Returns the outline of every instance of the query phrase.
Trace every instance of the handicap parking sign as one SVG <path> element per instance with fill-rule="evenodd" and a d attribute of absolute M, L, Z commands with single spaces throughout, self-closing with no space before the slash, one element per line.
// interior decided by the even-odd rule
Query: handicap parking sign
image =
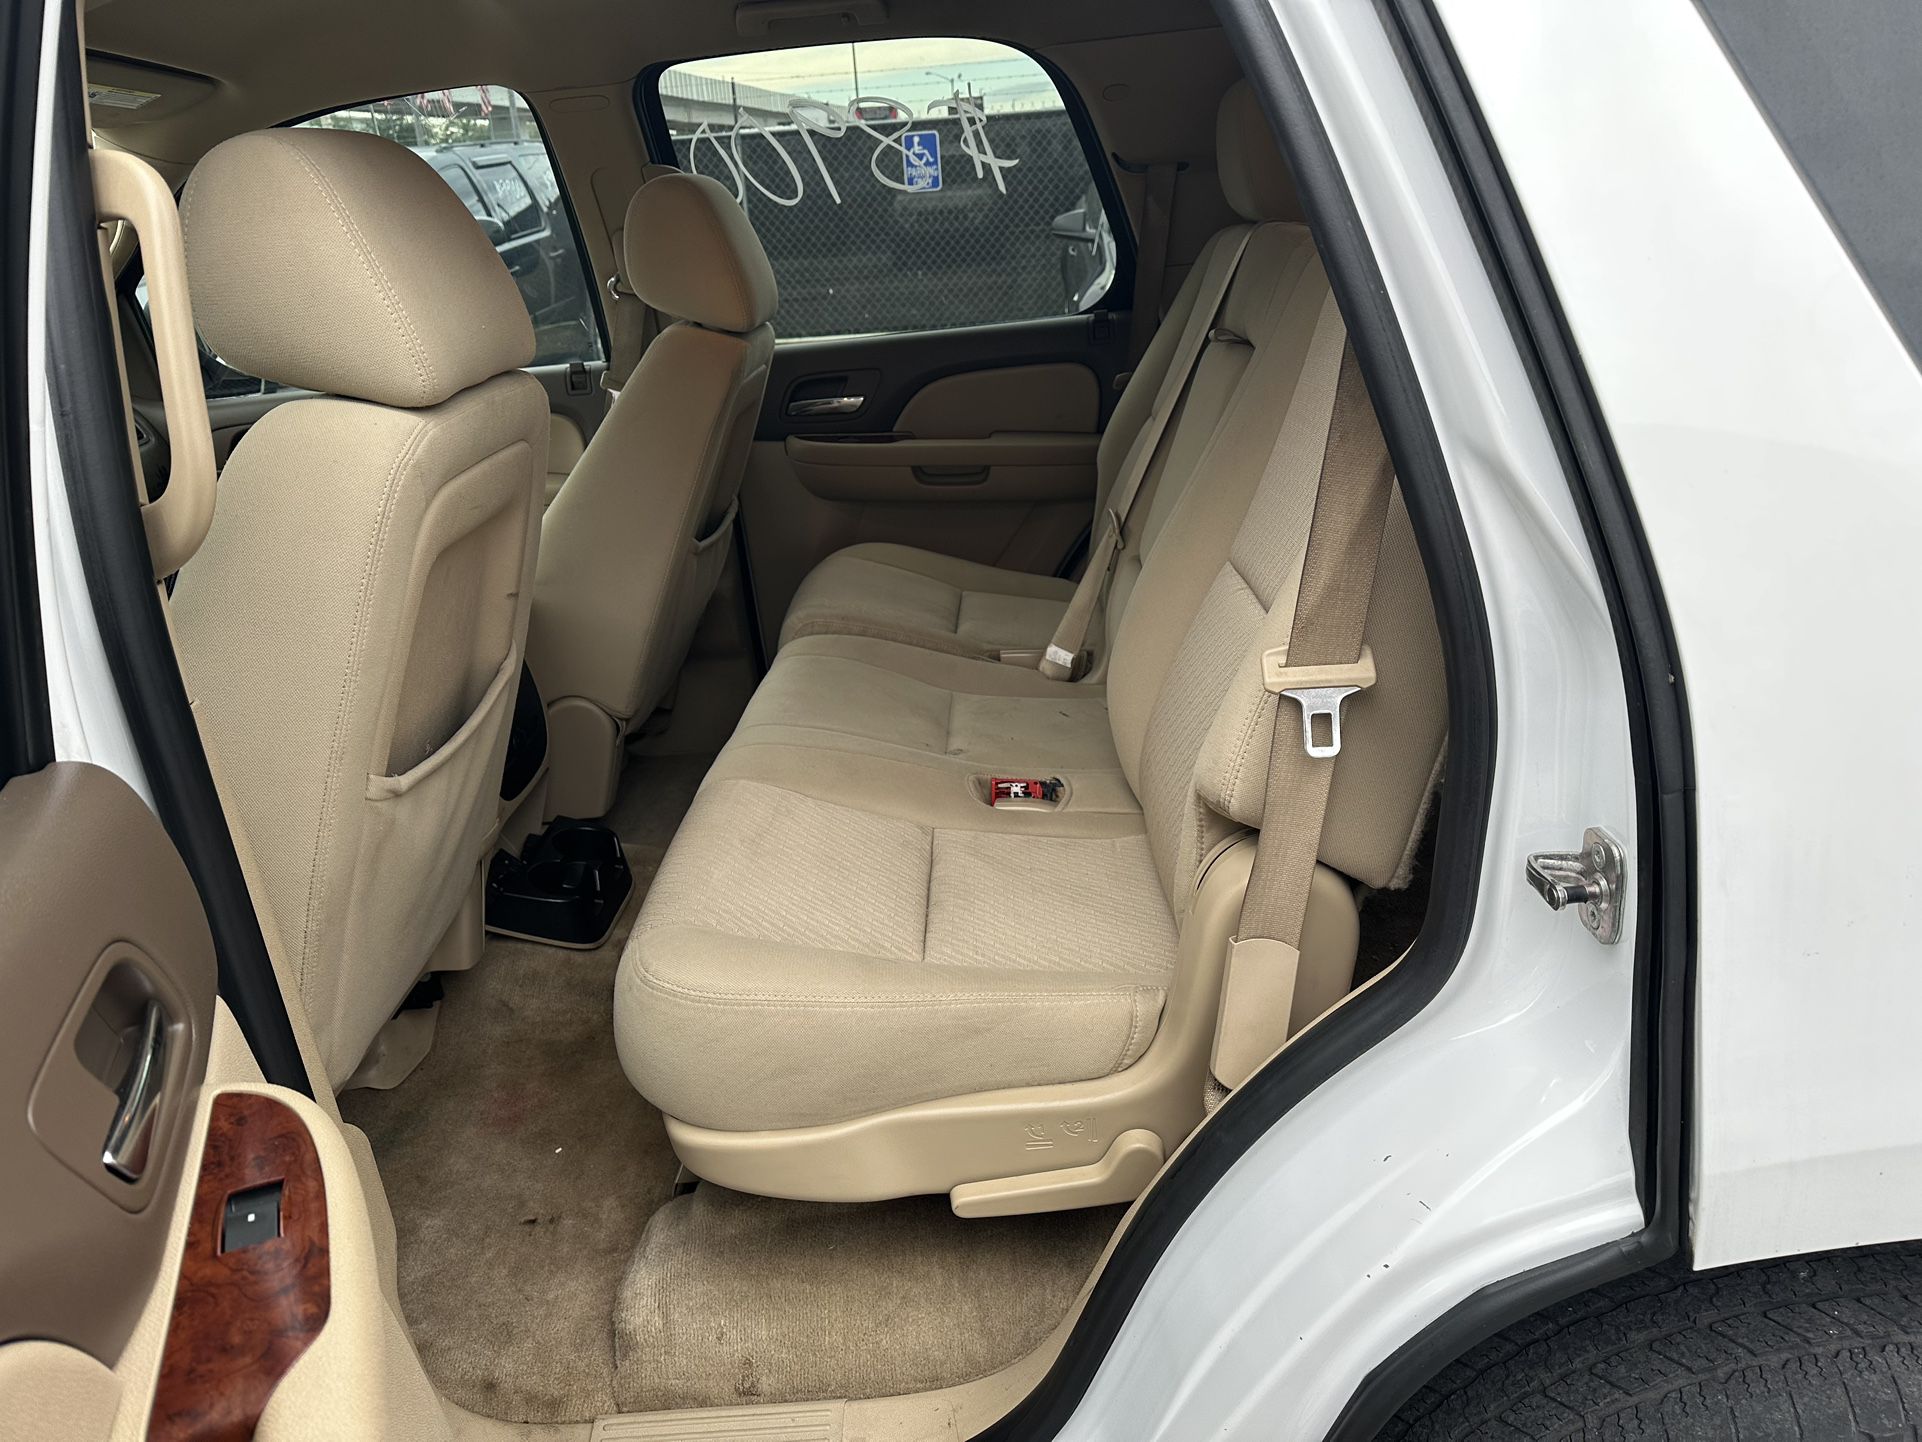
<path fill-rule="evenodd" d="M 935 130 L 907 131 L 901 139 L 905 188 L 912 192 L 936 191 L 941 188 L 940 136 Z"/>

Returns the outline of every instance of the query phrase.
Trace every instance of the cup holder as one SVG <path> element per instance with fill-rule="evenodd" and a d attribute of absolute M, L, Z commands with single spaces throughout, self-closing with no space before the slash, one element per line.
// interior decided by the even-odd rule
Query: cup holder
<path fill-rule="evenodd" d="M 500 850 L 491 860 L 487 877 L 485 919 L 489 931 L 569 948 L 591 949 L 604 943 L 632 889 L 632 874 L 617 834 L 600 823 L 558 817 L 539 835 L 528 839 L 519 856 Z"/>

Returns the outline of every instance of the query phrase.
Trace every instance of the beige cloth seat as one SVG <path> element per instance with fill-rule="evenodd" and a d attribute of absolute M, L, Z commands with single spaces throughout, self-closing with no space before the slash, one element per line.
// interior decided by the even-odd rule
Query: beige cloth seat
<path fill-rule="evenodd" d="M 229 809 L 245 833 L 312 1024 L 329 1081 L 342 1083 L 421 972 L 474 886 L 497 823 L 500 775 L 526 632 L 549 421 L 544 389 L 521 369 L 535 353 L 531 323 L 513 280 L 467 210 L 422 160 L 394 142 L 348 132 L 278 129 L 229 139 L 197 164 L 180 204 L 195 313 L 206 342 L 237 368 L 321 396 L 276 406 L 238 444 L 221 477 L 216 515 L 207 542 L 179 576 L 171 605 L 185 676 Z"/>
<path fill-rule="evenodd" d="M 615 1002 L 616 1041 L 629 1078 L 667 1113 L 678 1140 L 732 1156 L 727 1183 L 796 1195 L 851 1195 L 847 1176 L 801 1177 L 786 1138 L 865 1146 L 882 1116 L 973 1093 L 1067 1085 L 1124 1073 L 1144 1059 L 1183 980 L 1178 964 L 1198 882 L 1220 845 L 1259 823 L 1275 700 L 1261 686 L 1261 652 L 1286 640 L 1345 333 L 1313 255 L 1289 280 L 1274 282 L 1199 479 L 1165 507 L 1159 539 L 1120 591 L 1107 684 L 1053 683 L 1017 668 L 867 636 L 799 639 L 782 655 L 704 784 L 644 906 L 622 961 Z M 1382 680 L 1349 704 L 1320 856 L 1327 867 L 1368 886 L 1402 885 L 1444 747 L 1445 707 L 1438 638 L 1405 509 L 1393 506 L 1368 627 Z M 1047 776 L 1058 763 L 1069 797 L 1055 812 L 1004 811 L 980 799 L 990 775 Z M 1205 1049 L 1179 1082 L 1199 1109 Z M 1346 976 L 1319 979 L 1331 998 L 1346 989 Z M 1104 1116 L 1109 1137 L 1129 1119 Z"/>
<path fill-rule="evenodd" d="M 880 753 L 917 753 L 924 759 L 1037 769 L 1043 776 L 1065 768 L 1120 774 L 1109 730 L 1106 665 L 1079 682 L 1054 681 L 1031 669 L 896 638 L 823 633 L 793 637 L 779 652 L 739 725 L 735 745 L 765 743 L 778 738 Z M 1172 415 L 1129 525 L 1132 544 L 1117 557 L 1108 591 L 1107 624 L 1117 631 L 1125 625 L 1141 575 L 1184 508 L 1200 512 L 1243 504 L 1299 373 L 1326 286 L 1306 227 L 1277 221 L 1254 228 L 1219 314 L 1223 336 L 1203 349 L 1188 392 Z M 1210 246 L 1237 238 L 1226 232 Z"/>
<path fill-rule="evenodd" d="M 553 800 L 557 809 L 576 815 L 599 815 L 612 803 L 625 728 L 660 704 L 673 684 L 730 552 L 740 482 L 772 355 L 777 286 L 760 242 L 734 198 L 710 178 L 670 171 L 644 183 L 630 203 L 622 234 L 628 281 L 648 307 L 681 318 L 654 337 L 544 518 L 529 647 L 529 663 L 550 711 Z"/>
<path fill-rule="evenodd" d="M 877 637 L 959 654 L 982 656 L 1005 650 L 1042 650 L 1051 639 L 1075 590 L 1072 583 L 887 543 L 862 543 L 829 555 L 801 582 L 784 621 L 779 644 L 821 634 Z M 1256 225 L 1300 220 L 1300 209 L 1289 173 L 1249 85 L 1241 80 L 1224 95 L 1217 114 L 1217 166 L 1224 195 L 1237 214 Z M 1097 458 L 1096 521 L 1103 516 L 1137 433 L 1146 423 L 1197 299 L 1210 257 L 1231 233 L 1214 236 L 1192 268 L 1132 377 L 1104 432 Z M 1210 427 L 1186 426 L 1189 448 L 1185 455 L 1175 441 L 1187 411 L 1218 410 L 1242 362 L 1232 341 L 1211 342 L 1181 396 L 1135 503 L 1133 518 L 1167 505 L 1192 479 L 1196 453 Z M 1260 236 L 1240 264 L 1222 319 L 1224 331 L 1247 335 L 1248 314 L 1276 282 L 1277 238 Z M 1131 517 L 1128 536 L 1134 565 L 1152 543 L 1156 530 Z"/>

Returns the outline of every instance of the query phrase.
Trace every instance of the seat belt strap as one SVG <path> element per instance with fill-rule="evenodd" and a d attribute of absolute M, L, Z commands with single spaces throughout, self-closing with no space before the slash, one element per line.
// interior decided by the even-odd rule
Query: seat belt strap
<path fill-rule="evenodd" d="M 1373 657 L 1363 640 L 1393 481 L 1392 463 L 1351 345 L 1344 348 L 1288 645 L 1263 654 L 1264 685 L 1276 698 L 1261 828 L 1236 938 L 1231 941 L 1212 1060 L 1213 1075 L 1227 1087 L 1239 1086 L 1282 1046 L 1290 1034 L 1300 944 L 1341 734 L 1341 708 L 1347 697 L 1375 682 Z"/>
<path fill-rule="evenodd" d="M 1145 172 L 1130 321 L 1128 367 L 1130 371 L 1137 367 L 1159 324 L 1161 291 L 1165 274 L 1173 195 L 1180 162 L 1167 161 L 1148 164 Z"/>
<path fill-rule="evenodd" d="M 1129 448 L 1103 518 L 1097 517 L 1098 536 L 1081 580 L 1038 666 L 1041 673 L 1055 680 L 1070 680 L 1076 674 L 1095 610 L 1123 541 L 1126 522 L 1172 415 L 1202 355 L 1255 227 L 1245 224 L 1226 245 L 1217 248 L 1149 414 Z"/>

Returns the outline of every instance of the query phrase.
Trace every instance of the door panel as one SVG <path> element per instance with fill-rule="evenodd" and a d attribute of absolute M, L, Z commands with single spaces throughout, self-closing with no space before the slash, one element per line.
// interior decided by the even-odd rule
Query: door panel
<path fill-rule="evenodd" d="M 1004 325 L 881 335 L 781 341 L 776 346 L 756 437 L 767 441 L 791 434 L 845 434 L 892 430 L 922 391 L 946 377 L 1021 367 L 1061 385 L 1071 404 L 1083 405 L 1086 391 L 1056 368 L 1083 368 L 1095 378 L 1097 422 L 1112 408 L 1116 378 L 1125 364 L 1124 328 L 1105 312 Z M 847 379 L 863 381 L 855 390 L 864 403 L 858 411 L 824 416 L 789 413 L 792 401 L 820 393 L 821 381 Z M 1027 403 L 1016 384 L 992 383 L 974 391 L 1012 409 L 1018 419 Z M 929 404 L 942 421 L 953 418 L 939 391 Z M 983 429 L 1019 429 L 1018 424 Z"/>
<path fill-rule="evenodd" d="M 924 384 L 896 419 L 896 429 L 921 437 L 978 437 L 1000 432 L 1093 432 L 1099 429 L 1101 414 L 1101 384 L 1093 370 L 1082 362 L 1056 362 L 968 370 Z"/>
<path fill-rule="evenodd" d="M 876 501 L 938 505 L 1018 501 L 1092 501 L 1099 435 L 1009 432 L 977 438 L 925 439 L 904 432 L 866 437 L 788 437 L 782 446 L 798 480 L 818 499 L 842 501 Z"/>
<path fill-rule="evenodd" d="M 370 1154 L 314 1100 L 264 1083 L 230 1013 L 217 1007 L 215 951 L 192 880 L 157 818 L 127 785 L 102 767 L 58 762 L 0 789 L 0 983 L 0 1279 L 0 1436 L 67 1442 L 253 1435 L 263 1442 L 344 1442 L 373 1435 L 450 1442 L 450 1424 L 403 1331 L 391 1259 L 391 1223 Z M 136 1134 L 147 1146 L 116 1149 L 138 1175 L 126 1182 L 101 1164 L 107 1131 L 145 1054 L 138 1018 L 148 997 L 163 1003 L 156 1105 Z M 245 1210 L 266 1196 L 274 1222 L 262 1226 Z"/>
<path fill-rule="evenodd" d="M 1125 351 L 1111 318 L 1098 313 L 995 327 L 779 343 L 742 490 L 742 517 L 762 637 L 772 643 L 796 588 L 811 568 L 834 551 L 859 542 L 885 541 L 1038 574 L 1053 574 L 1068 560 L 1091 522 L 1101 424 L 1110 412 Z M 825 413 L 808 401 L 844 401 Z"/>
<path fill-rule="evenodd" d="M 217 976 L 213 944 L 192 880 L 157 818 L 127 785 L 104 768 L 60 762 L 9 782 L 0 793 L 0 899 L 8 924 L 0 938 L 0 982 L 8 1003 L 0 1012 L 0 1172 L 5 1175 L 6 1223 L 0 1227 L 0 1341 L 32 1337 L 67 1343 L 109 1364 L 118 1356 L 144 1305 L 170 1238 L 194 1099 L 206 1068 Z"/>

